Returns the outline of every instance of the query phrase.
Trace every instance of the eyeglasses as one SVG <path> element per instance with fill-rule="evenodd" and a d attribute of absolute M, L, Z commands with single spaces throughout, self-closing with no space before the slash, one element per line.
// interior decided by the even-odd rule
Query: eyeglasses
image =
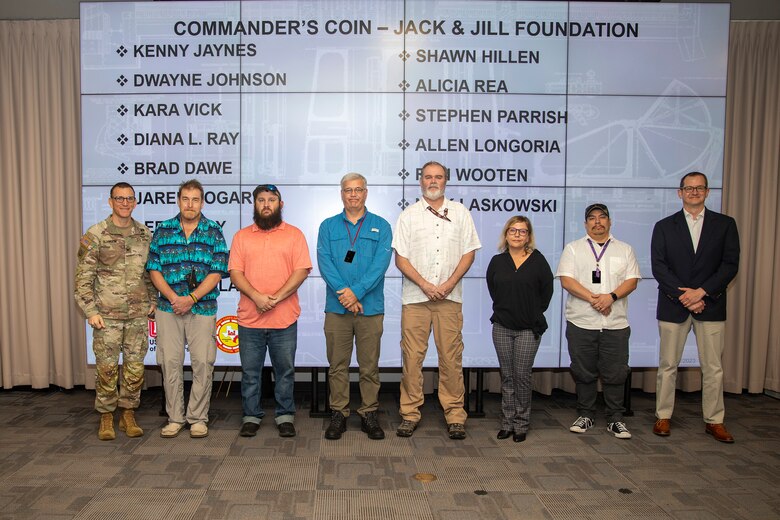
<path fill-rule="evenodd" d="M 357 195 L 362 195 L 366 190 L 367 189 L 360 187 L 356 187 L 358 188 L 346 188 L 342 189 L 342 192 L 347 195 L 351 195 L 354 193 Z"/>
<path fill-rule="evenodd" d="M 510 227 L 507 231 L 507 235 L 512 235 L 527 236 L 529 232 L 527 229 L 511 228 Z"/>
<path fill-rule="evenodd" d="M 114 201 L 121 204 L 122 203 L 131 203 L 135 201 L 135 197 L 133 196 L 114 196 L 112 197 L 111 197 Z"/>
<path fill-rule="evenodd" d="M 704 192 L 708 189 L 707 186 L 701 185 L 697 185 L 699 186 L 685 186 L 680 188 L 683 192 L 687 193 L 691 193 L 695 191 L 698 192 Z"/>
<path fill-rule="evenodd" d="M 278 194 L 279 192 L 278 188 L 275 185 L 271 184 L 266 184 L 258 186 L 258 190 L 261 191 L 266 191 L 273 192 Z"/>

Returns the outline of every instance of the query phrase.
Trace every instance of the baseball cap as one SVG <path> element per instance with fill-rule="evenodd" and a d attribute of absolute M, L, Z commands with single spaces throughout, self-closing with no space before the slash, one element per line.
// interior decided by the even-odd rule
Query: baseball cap
<path fill-rule="evenodd" d="M 595 210 L 599 210 L 603 212 L 609 219 L 610 216 L 609 211 L 606 205 L 602 203 L 595 203 L 588 206 L 585 211 L 585 219 L 589 218 L 589 214 Z"/>

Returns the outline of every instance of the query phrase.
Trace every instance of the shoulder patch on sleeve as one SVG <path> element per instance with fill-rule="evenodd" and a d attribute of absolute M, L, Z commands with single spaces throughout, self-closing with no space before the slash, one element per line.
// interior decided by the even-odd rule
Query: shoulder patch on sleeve
<path fill-rule="evenodd" d="M 89 234 L 84 234 L 79 241 L 80 245 L 78 255 L 80 257 L 82 257 L 90 247 L 92 245 L 93 241 Z"/>

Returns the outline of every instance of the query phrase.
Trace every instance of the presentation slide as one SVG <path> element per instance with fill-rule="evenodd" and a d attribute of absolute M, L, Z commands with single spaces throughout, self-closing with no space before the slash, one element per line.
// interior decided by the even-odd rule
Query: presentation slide
<path fill-rule="evenodd" d="M 283 217 L 305 234 L 315 267 L 300 289 L 297 367 L 327 367 L 323 331 L 325 286 L 316 264 L 317 229 L 322 220 L 342 211 L 338 181 L 349 171 L 366 175 L 369 185 L 367 207 L 394 225 L 401 212 L 420 198 L 420 167 L 429 160 L 439 161 L 449 169 L 446 196 L 463 203 L 472 214 L 482 245 L 464 281 L 464 367 L 498 367 L 491 336 L 491 303 L 484 277 L 504 224 L 512 215 L 527 215 L 533 223 L 538 247 L 555 271 L 564 245 L 585 235 L 584 208 L 595 201 L 609 205 L 613 235 L 635 248 L 643 278 L 629 299 L 630 365 L 637 368 L 657 366 L 659 342 L 655 314 L 657 287 L 650 268 L 650 238 L 654 222 L 682 208 L 676 192 L 680 177 L 693 169 L 708 174 L 711 189 L 708 208 L 721 208 L 729 4 L 709 4 L 395 0 L 376 2 L 329 0 L 318 1 L 81 3 L 81 65 L 83 230 L 109 215 L 108 196 L 111 185 L 124 180 L 136 187 L 138 205 L 133 216 L 150 228 L 178 213 L 176 194 L 179 183 L 196 178 L 206 187 L 204 215 L 220 224 L 229 245 L 237 230 L 252 224 L 252 191 L 257 184 L 276 183 L 285 202 Z M 535 367 L 569 367 L 564 312 L 566 295 L 557 281 Z M 380 366 L 400 367 L 401 274 L 393 265 L 386 274 L 384 330 Z M 224 278 L 217 317 L 217 366 L 239 366 L 236 312 L 239 292 Z M 155 365 L 156 328 L 150 321 L 147 364 Z M 692 336 L 683 355 L 683 366 L 699 365 Z M 438 364 L 432 340 L 424 366 Z M 88 333 L 88 361 L 95 363 Z"/>

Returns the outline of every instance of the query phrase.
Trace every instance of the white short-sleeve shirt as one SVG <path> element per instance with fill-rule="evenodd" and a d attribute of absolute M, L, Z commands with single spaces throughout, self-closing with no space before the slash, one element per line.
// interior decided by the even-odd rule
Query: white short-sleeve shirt
<path fill-rule="evenodd" d="M 601 284 L 593 283 L 593 272 L 596 268 L 596 258 L 588 242 L 588 235 L 565 246 L 559 262 L 556 277 L 566 276 L 575 279 L 587 290 L 597 294 L 609 294 L 629 278 L 641 279 L 640 269 L 632 247 L 610 235 L 607 249 L 598 264 L 601 274 Z M 612 303 L 610 315 L 605 316 L 593 309 L 589 302 L 568 294 L 565 313 L 567 321 L 581 328 L 591 330 L 613 329 L 618 330 L 629 326 L 627 318 L 627 298 L 622 298 Z M 592 240 L 596 254 L 601 254 L 602 247 Z"/>
<path fill-rule="evenodd" d="M 437 211 L 443 215 L 446 208 L 448 221 L 437 216 L 427 209 L 429 205 L 424 198 L 402 212 L 397 221 L 393 236 L 392 246 L 397 254 L 407 259 L 419 274 L 426 280 L 435 285 L 443 283 L 451 276 L 464 254 L 482 248 L 473 220 L 468 210 L 461 203 L 445 199 L 443 206 Z M 402 304 L 427 302 L 428 298 L 418 285 L 404 277 L 402 288 Z M 462 279 L 446 299 L 462 303 Z"/>

